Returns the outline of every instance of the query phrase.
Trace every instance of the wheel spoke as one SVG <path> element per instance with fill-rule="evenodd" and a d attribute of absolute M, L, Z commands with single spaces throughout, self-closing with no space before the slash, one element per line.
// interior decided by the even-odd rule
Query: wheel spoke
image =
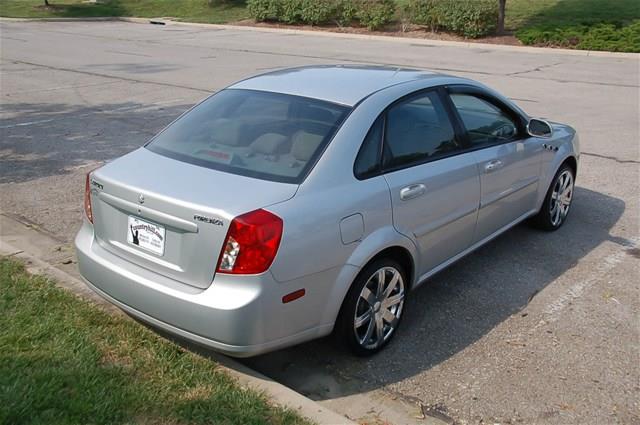
<path fill-rule="evenodd" d="M 371 321 L 372 317 L 372 310 L 371 308 L 368 310 L 360 316 L 356 317 L 354 325 L 355 325 L 355 328 L 359 328 L 361 327 L 365 324 Z"/>
<path fill-rule="evenodd" d="M 370 320 L 367 329 L 366 333 L 360 341 L 361 344 L 365 345 L 370 340 L 372 335 L 375 328 L 375 322 L 374 320 Z"/>
<path fill-rule="evenodd" d="M 554 225 L 558 225 L 560 221 L 560 216 L 561 210 L 559 206 L 560 205 L 556 205 L 555 212 L 554 210 L 552 221 Z"/>
<path fill-rule="evenodd" d="M 365 286 L 362 291 L 360 296 L 372 307 L 373 307 L 376 301 L 376 298 L 374 294 Z"/>
<path fill-rule="evenodd" d="M 383 337 L 384 325 L 383 321 L 382 314 L 376 314 L 375 317 L 376 337 L 377 339 L 376 343 L 379 344 L 382 342 Z"/>
<path fill-rule="evenodd" d="M 561 193 L 564 182 L 564 177 L 565 176 L 561 175 L 558 180 L 555 187 L 554 191 L 558 193 Z"/>
<path fill-rule="evenodd" d="M 382 269 L 377 272 L 377 279 L 378 283 L 377 290 L 377 294 L 375 294 L 379 297 L 382 296 L 384 289 L 386 277 L 386 269 Z"/>
<path fill-rule="evenodd" d="M 382 304 L 385 309 L 393 306 L 400 303 L 403 300 L 404 296 L 404 292 L 403 294 L 402 292 L 395 295 L 384 300 Z"/>
<path fill-rule="evenodd" d="M 386 308 L 385 307 L 382 311 L 382 317 L 387 323 L 391 324 L 396 320 L 396 316 L 389 310 Z"/>
<path fill-rule="evenodd" d="M 399 272 L 395 271 L 392 278 L 384 293 L 384 297 L 382 298 L 388 298 L 395 288 L 396 287 L 399 280 L 400 276 Z"/>

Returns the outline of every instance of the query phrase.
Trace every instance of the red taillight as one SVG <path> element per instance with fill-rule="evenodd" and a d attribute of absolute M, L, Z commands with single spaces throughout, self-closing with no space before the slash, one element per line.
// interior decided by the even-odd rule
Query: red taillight
<path fill-rule="evenodd" d="M 91 198 L 90 175 L 91 171 L 86 174 L 85 186 L 84 199 L 84 210 L 87 218 L 89 222 L 93 223 L 93 219 L 91 203 Z"/>
<path fill-rule="evenodd" d="M 259 209 L 237 217 L 231 223 L 218 262 L 217 272 L 233 274 L 258 274 L 267 270 L 275 258 L 281 238 L 283 229 L 283 222 L 281 218 L 267 211 Z"/>

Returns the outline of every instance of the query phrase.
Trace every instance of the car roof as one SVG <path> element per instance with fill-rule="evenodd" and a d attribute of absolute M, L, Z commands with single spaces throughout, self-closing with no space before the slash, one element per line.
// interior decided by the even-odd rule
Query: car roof
<path fill-rule="evenodd" d="M 314 65 L 301 67 L 282 69 L 266 73 L 246 79 L 234 84 L 228 88 L 267 91 L 302 96 L 352 106 L 371 94 L 387 87 L 420 79 L 436 79 L 444 77 L 451 77 L 443 74 L 421 70 L 388 66 L 356 65 Z"/>

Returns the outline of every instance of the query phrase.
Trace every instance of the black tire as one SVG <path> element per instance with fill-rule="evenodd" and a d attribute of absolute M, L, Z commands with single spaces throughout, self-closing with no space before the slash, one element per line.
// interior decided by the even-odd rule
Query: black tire
<path fill-rule="evenodd" d="M 335 327 L 335 336 L 339 344 L 345 346 L 355 354 L 359 356 L 370 356 L 380 351 L 393 339 L 404 315 L 409 284 L 405 270 L 398 262 L 390 258 L 382 258 L 374 261 L 363 268 L 354 281 L 343 302 Z M 383 320 L 382 341 L 375 344 L 362 344 L 361 339 L 365 338 L 369 329 L 361 328 L 357 330 L 355 326 L 356 314 L 356 309 L 362 309 L 369 308 L 374 329 L 375 335 L 371 335 L 372 340 L 377 334 L 377 314 L 383 315 L 385 309 L 396 317 L 391 321 Z M 384 269 L 384 280 L 388 287 L 395 277 L 394 269 L 398 272 L 399 278 L 396 284 L 397 290 L 393 288 L 388 297 L 371 305 L 368 301 L 361 297 L 364 287 L 372 288 L 377 285 L 378 280 L 377 273 Z M 386 302 L 393 302 L 399 299 L 402 301 L 387 308 Z M 402 297 L 397 297 L 400 293 L 401 286 Z M 381 299 L 374 294 L 377 301 Z M 364 316 L 366 312 L 360 316 Z"/>
<path fill-rule="evenodd" d="M 545 197 L 543 204 L 539 212 L 531 220 L 531 224 L 540 229 L 548 231 L 554 231 L 560 228 L 566 220 L 570 211 L 571 202 L 572 202 L 575 179 L 575 172 L 568 164 L 563 164 L 554 177 Z M 571 176 L 569 202 L 566 206 L 566 212 L 559 211 L 559 219 L 554 218 L 554 206 L 557 208 L 565 208 L 560 206 L 558 201 L 554 199 L 554 195 L 561 185 L 560 179 L 567 173 Z"/>

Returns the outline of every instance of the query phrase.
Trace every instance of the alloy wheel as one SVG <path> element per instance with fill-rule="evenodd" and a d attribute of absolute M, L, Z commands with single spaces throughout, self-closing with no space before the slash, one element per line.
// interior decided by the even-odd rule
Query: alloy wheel
<path fill-rule="evenodd" d="M 360 294 L 357 301 L 354 320 L 354 329 L 357 341 L 363 348 L 371 350 L 376 349 L 389 339 L 397 327 L 403 310 L 405 295 L 405 287 L 401 272 L 393 267 L 382 267 L 369 277 Z"/>
<path fill-rule="evenodd" d="M 569 170 L 565 170 L 559 176 L 553 189 L 549 206 L 549 210 L 551 225 L 558 228 L 568 214 L 572 198 L 574 185 L 573 176 Z"/>

